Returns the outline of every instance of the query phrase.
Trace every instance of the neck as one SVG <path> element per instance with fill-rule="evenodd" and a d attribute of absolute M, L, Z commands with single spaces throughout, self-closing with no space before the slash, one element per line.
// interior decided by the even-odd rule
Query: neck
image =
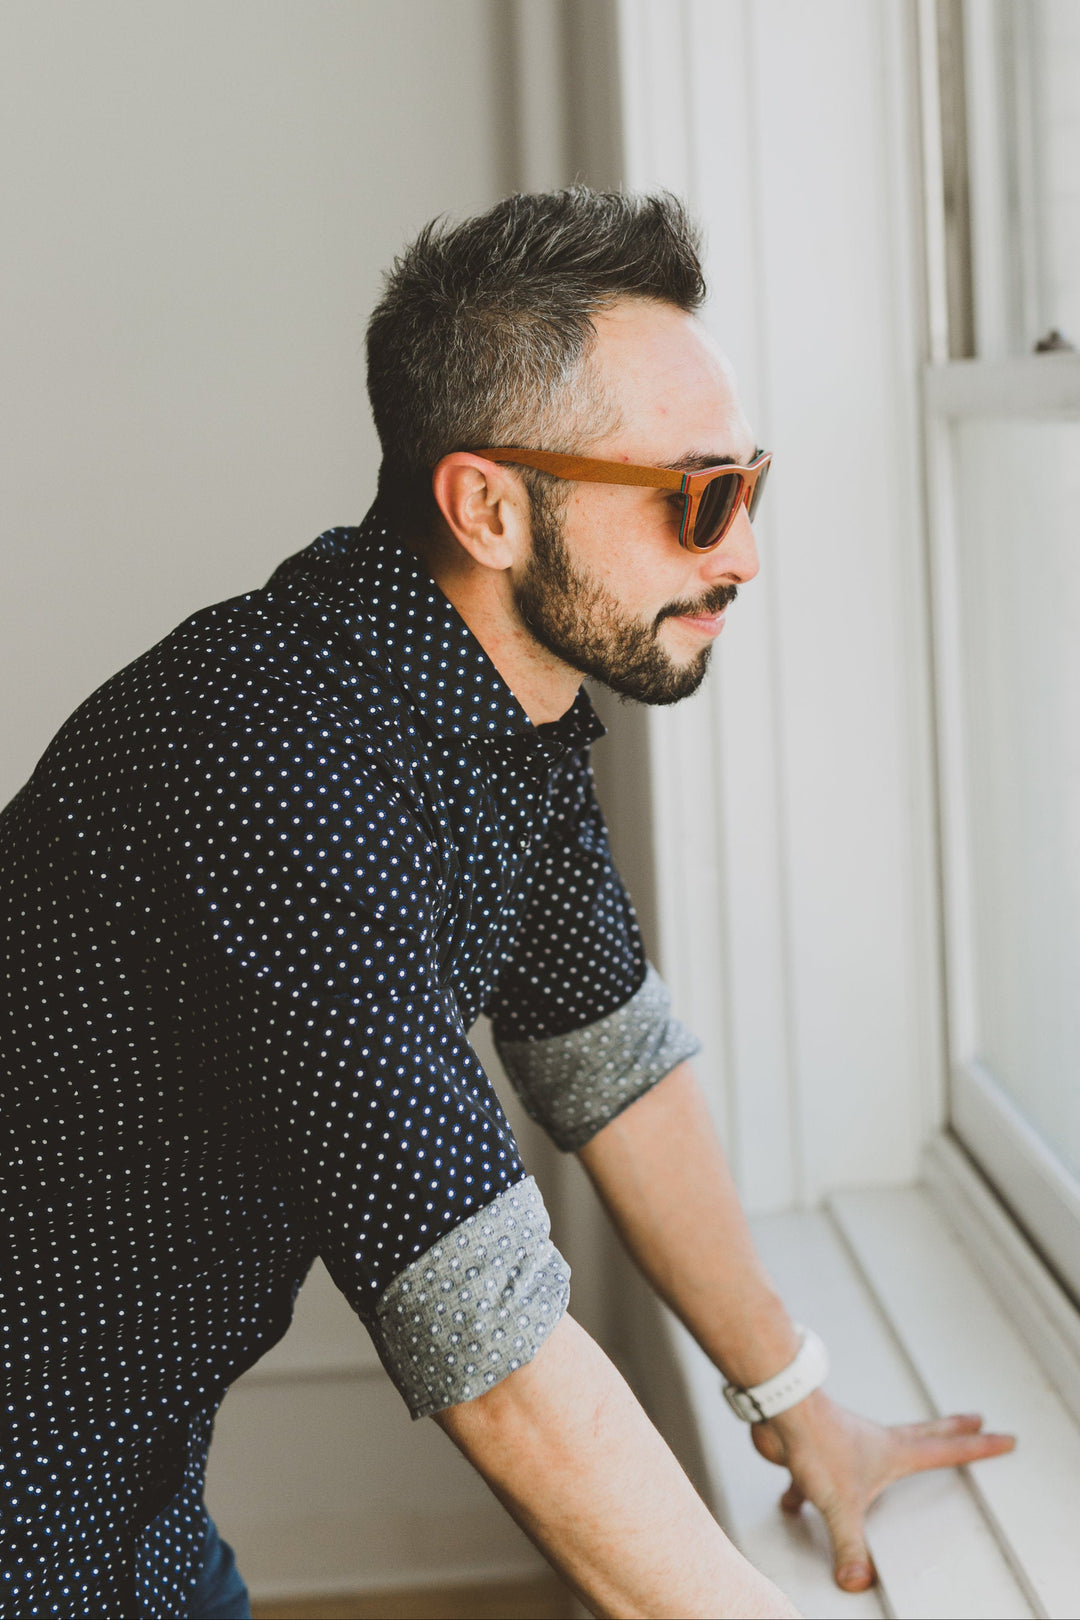
<path fill-rule="evenodd" d="M 582 675 L 537 642 L 519 616 L 514 600 L 509 572 L 478 566 L 461 547 L 437 545 L 418 553 L 437 584 L 466 623 L 534 725 L 557 720 L 572 706 L 581 684 Z"/>

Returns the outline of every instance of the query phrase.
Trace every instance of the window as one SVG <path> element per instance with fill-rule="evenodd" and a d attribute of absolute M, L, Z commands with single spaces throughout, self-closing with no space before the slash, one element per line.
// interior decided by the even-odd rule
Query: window
<path fill-rule="evenodd" d="M 925 380 L 945 884 L 952 1128 L 1074 1295 L 1080 1299 L 1080 354 L 1080 84 L 1080 7 L 1071 0 L 924 0 L 920 7 L 931 357 Z"/>

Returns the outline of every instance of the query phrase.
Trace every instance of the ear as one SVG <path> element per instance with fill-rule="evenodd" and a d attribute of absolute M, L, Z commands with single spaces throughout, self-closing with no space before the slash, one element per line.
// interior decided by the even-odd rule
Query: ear
<path fill-rule="evenodd" d="M 507 467 L 462 450 L 443 457 L 432 472 L 432 490 L 442 515 L 453 536 L 477 563 L 489 569 L 505 570 L 518 561 L 531 543 L 527 493 L 519 480 Z"/>

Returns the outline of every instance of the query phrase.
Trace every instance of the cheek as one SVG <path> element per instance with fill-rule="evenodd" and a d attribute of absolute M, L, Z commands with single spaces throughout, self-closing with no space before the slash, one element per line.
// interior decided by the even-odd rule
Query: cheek
<path fill-rule="evenodd" d="M 665 603 L 686 592 L 688 575 L 692 572 L 688 554 L 678 545 L 678 522 L 666 507 L 644 502 L 640 491 L 612 486 L 577 486 L 567 503 L 564 531 L 575 567 L 604 588 L 627 611 L 653 616 Z"/>
<path fill-rule="evenodd" d="M 638 517 L 633 500 L 634 491 L 616 486 L 582 483 L 574 486 L 567 503 L 565 515 L 565 533 L 574 553 L 589 559 L 610 550 L 627 531 L 633 527 Z"/>

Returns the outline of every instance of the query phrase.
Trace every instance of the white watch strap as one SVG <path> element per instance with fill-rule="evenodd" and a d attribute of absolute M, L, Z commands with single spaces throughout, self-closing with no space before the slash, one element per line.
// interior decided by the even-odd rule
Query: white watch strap
<path fill-rule="evenodd" d="M 771 1378 L 751 1388 L 743 1388 L 731 1383 L 724 1384 L 723 1392 L 732 1410 L 744 1421 L 752 1423 L 766 1420 L 789 1409 L 823 1384 L 828 1374 L 828 1355 L 823 1342 L 814 1331 L 796 1325 L 802 1339 L 795 1358 L 787 1367 Z"/>

